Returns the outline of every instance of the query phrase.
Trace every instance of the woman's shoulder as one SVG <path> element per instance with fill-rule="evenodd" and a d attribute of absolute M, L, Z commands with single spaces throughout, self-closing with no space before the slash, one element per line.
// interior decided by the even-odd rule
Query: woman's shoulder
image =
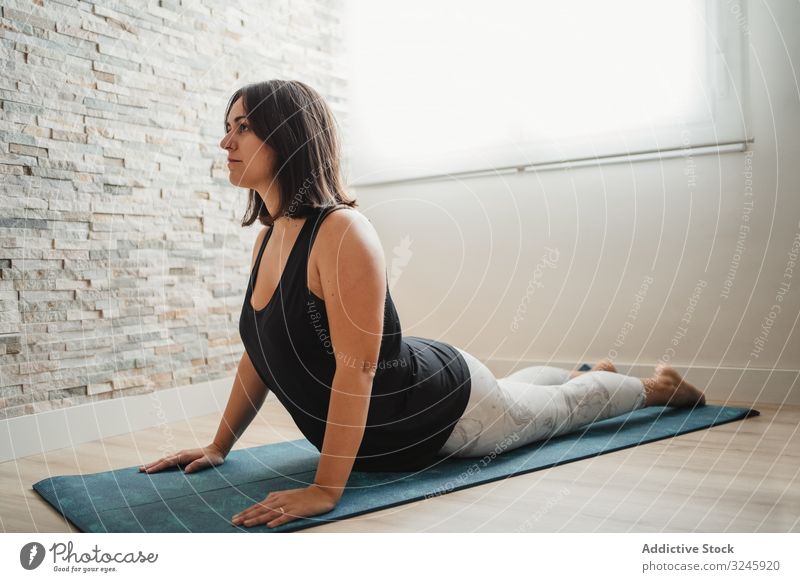
<path fill-rule="evenodd" d="M 318 226 L 319 235 L 324 236 L 337 236 L 340 238 L 347 234 L 352 230 L 356 229 L 356 234 L 365 230 L 374 232 L 374 228 L 369 220 L 359 209 L 343 204 L 327 208 L 321 212 L 324 214 Z"/>
<path fill-rule="evenodd" d="M 325 248 L 336 249 L 340 252 L 356 247 L 381 248 L 380 240 L 374 227 L 367 217 L 358 210 L 348 206 L 340 206 L 336 209 L 328 211 L 327 215 L 318 227 L 317 237 Z"/>
<path fill-rule="evenodd" d="M 370 221 L 360 212 L 351 208 L 331 212 L 321 224 L 313 246 L 316 251 L 312 260 L 319 275 L 321 281 L 361 281 L 366 288 L 366 281 L 378 282 L 380 287 L 385 286 L 386 268 L 384 251 L 379 237 Z"/>

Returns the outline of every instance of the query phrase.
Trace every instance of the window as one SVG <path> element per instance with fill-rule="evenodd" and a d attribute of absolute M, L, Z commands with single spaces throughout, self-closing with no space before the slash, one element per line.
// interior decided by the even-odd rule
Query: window
<path fill-rule="evenodd" d="M 400 3 L 351 0 L 347 5 L 347 36 L 351 70 L 351 177 L 355 184 L 516 166 L 746 141 L 744 3 L 706 0 L 672 0 L 668 1 L 614 0 L 599 3 L 587 0 L 478 2 L 473 0 L 410 0 Z"/>

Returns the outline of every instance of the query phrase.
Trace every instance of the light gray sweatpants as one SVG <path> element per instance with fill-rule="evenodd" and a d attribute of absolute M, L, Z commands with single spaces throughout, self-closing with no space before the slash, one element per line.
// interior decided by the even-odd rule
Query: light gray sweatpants
<path fill-rule="evenodd" d="M 534 442 L 574 431 L 594 421 L 613 417 L 643 407 L 646 399 L 645 389 L 640 379 L 606 371 L 588 372 L 570 380 L 569 370 L 548 366 L 535 366 L 522 369 L 498 380 L 481 361 L 457 347 L 467 362 L 471 375 L 471 393 L 466 409 L 439 454 L 460 457 L 483 456 L 492 452 L 498 453 Z"/>

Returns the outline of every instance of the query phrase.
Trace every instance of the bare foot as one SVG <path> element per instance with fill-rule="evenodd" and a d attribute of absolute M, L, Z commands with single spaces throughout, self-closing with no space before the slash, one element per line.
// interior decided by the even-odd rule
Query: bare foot
<path fill-rule="evenodd" d="M 607 358 L 603 358 L 596 363 L 589 371 L 602 371 L 617 372 L 616 368 L 611 360 Z M 570 378 L 573 378 L 588 372 L 588 371 L 574 371 L 570 373 Z"/>
<path fill-rule="evenodd" d="M 646 390 L 647 398 L 645 406 L 651 406 L 655 405 L 679 408 L 701 406 L 706 404 L 705 395 L 695 387 L 684 380 L 675 369 L 664 364 L 658 364 L 655 369 L 655 373 L 651 378 L 643 379 Z"/>

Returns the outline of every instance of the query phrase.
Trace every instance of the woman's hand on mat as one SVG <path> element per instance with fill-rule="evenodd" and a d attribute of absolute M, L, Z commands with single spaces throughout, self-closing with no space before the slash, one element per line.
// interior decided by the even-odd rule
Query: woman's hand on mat
<path fill-rule="evenodd" d="M 232 517 L 233 525 L 243 525 L 247 527 L 264 524 L 271 528 L 301 517 L 310 517 L 331 511 L 338 504 L 338 499 L 334 499 L 330 493 L 313 484 L 305 488 L 270 492 L 263 501 L 248 508 Z"/>
<path fill-rule="evenodd" d="M 164 457 L 154 462 L 139 467 L 139 472 L 154 473 L 173 466 L 180 465 L 185 465 L 184 473 L 190 473 L 203 468 L 221 465 L 225 461 L 225 456 L 219 448 L 215 444 L 211 444 L 206 447 L 182 450 L 175 454 Z"/>

